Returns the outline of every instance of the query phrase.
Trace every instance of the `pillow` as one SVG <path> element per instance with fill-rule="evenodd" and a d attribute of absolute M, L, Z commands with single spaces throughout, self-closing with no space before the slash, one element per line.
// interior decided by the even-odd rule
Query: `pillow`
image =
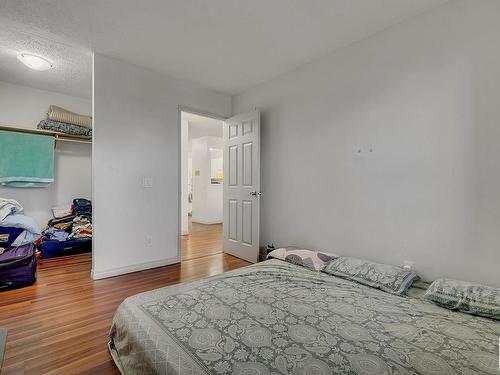
<path fill-rule="evenodd" d="M 500 320 L 500 289 L 474 283 L 449 279 L 438 279 L 433 282 L 423 297 L 443 307 L 453 310 L 457 310 L 465 313 L 478 315 Z"/>
<path fill-rule="evenodd" d="M 336 257 L 334 255 L 330 255 L 316 251 L 309 250 L 305 249 L 301 249 L 293 247 L 289 247 L 285 248 L 279 248 L 273 251 L 268 254 L 267 258 L 273 258 L 278 259 L 314 270 L 319 271 L 323 269 L 326 264 L 330 261 Z"/>
<path fill-rule="evenodd" d="M 405 269 L 401 267 L 377 263 L 366 260 L 349 257 L 340 257 L 330 262 L 325 268 L 324 272 L 340 277 L 355 281 L 396 295 L 403 295 L 408 287 L 418 278 L 415 272 Z"/>

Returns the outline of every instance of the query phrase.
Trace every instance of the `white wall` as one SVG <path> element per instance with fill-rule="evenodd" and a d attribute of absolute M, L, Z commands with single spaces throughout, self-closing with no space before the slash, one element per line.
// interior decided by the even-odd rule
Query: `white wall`
<path fill-rule="evenodd" d="M 178 262 L 179 228 L 179 147 L 180 143 L 178 106 L 182 105 L 224 116 L 231 115 L 231 98 L 183 81 L 166 78 L 147 70 L 96 54 L 94 60 L 94 253 L 93 276 L 99 278 L 170 263 Z M 144 176 L 153 178 L 153 188 L 143 188 L 141 183 Z M 151 246 L 147 246 L 147 235 L 151 240 Z"/>
<path fill-rule="evenodd" d="M 12 188 L 0 187 L 0 197 L 16 199 L 24 206 L 26 214 L 32 216 L 41 227 L 45 226 L 48 220 L 52 217 L 51 208 L 55 206 L 69 203 L 76 197 L 91 198 L 91 146 L 87 144 L 81 144 L 58 142 L 55 151 L 55 159 L 54 182 L 48 188 Z M 49 105 L 54 104 L 78 113 L 91 114 L 91 100 L 8 83 L 0 81 L 0 125 L 27 128 L 35 128 L 40 121 L 45 118 Z"/>
<path fill-rule="evenodd" d="M 318 61 L 236 96 L 233 100 L 233 112 L 237 113 L 259 107 L 262 111 L 262 178 L 261 245 L 273 242 L 278 245 L 295 244 L 395 264 L 412 259 L 418 271 L 426 280 L 445 276 L 500 286 L 500 167 L 500 43 L 500 1 L 452 1 L 439 8 L 386 30 L 372 37 L 346 47 Z"/>
<path fill-rule="evenodd" d="M 192 180 L 193 197 L 192 208 L 192 221 L 203 224 L 211 224 L 222 223 L 223 219 L 223 184 L 210 184 L 211 174 L 211 153 L 210 148 L 223 150 L 223 139 L 219 137 L 205 136 L 191 140 L 192 158 L 192 171 L 200 170 L 200 176 L 193 175 Z"/>

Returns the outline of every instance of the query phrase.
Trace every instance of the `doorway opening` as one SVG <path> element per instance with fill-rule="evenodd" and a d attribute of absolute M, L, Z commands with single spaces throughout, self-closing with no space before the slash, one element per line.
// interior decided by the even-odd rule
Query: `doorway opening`
<path fill-rule="evenodd" d="M 181 174 L 180 214 L 181 252 L 180 257 L 182 261 L 223 253 L 223 119 L 190 111 L 181 110 L 180 116 L 181 150 Z"/>

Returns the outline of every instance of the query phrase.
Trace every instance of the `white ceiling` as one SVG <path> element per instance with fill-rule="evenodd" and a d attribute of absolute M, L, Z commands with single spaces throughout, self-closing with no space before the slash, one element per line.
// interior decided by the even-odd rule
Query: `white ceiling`
<path fill-rule="evenodd" d="M 223 121 L 190 113 L 182 112 L 182 119 L 188 121 L 188 139 L 190 140 L 205 136 L 209 136 L 220 137 L 222 138 L 223 134 Z"/>
<path fill-rule="evenodd" d="M 91 71 L 92 59 L 90 50 L 71 43 L 59 40 L 44 33 L 37 33 L 31 28 L 24 27 L 18 23 L 3 19 L 4 11 L 0 10 L 0 80 L 51 91 L 88 98 L 91 96 Z M 53 68 L 47 71 L 41 72 L 29 69 L 17 60 L 17 56 L 22 52 L 35 54 L 46 58 L 52 62 Z M 4 3 L 0 1 L 0 9 L 3 7 Z"/>
<path fill-rule="evenodd" d="M 448 0 L 201 0 L 1 0 L 0 7 L 0 79 L 23 83 L 86 96 L 90 96 L 90 54 L 91 50 L 171 76 L 192 81 L 221 92 L 235 94 L 322 56 L 333 50 L 371 35 L 398 22 L 439 5 Z M 34 52 L 53 60 L 56 67 L 51 73 L 28 73 L 14 58 L 18 52 Z"/>

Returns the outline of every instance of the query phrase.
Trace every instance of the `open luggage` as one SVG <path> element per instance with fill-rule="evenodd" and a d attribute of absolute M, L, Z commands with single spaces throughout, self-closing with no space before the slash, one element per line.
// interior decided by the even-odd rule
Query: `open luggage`
<path fill-rule="evenodd" d="M 76 238 L 74 239 L 69 239 L 64 241 L 52 240 L 44 239 L 40 247 L 41 252 L 44 259 L 62 256 L 73 255 L 85 253 L 92 251 L 92 238 Z"/>

